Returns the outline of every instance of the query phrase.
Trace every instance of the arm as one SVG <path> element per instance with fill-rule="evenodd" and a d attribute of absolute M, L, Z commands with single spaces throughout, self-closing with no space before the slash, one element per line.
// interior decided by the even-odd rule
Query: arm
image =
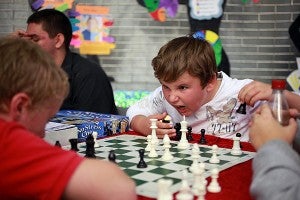
<path fill-rule="evenodd" d="M 269 101 L 270 98 L 272 94 L 272 89 L 270 84 L 267 84 L 262 82 L 256 81 L 252 81 L 252 82 L 243 87 L 240 91 L 238 97 L 241 102 L 245 102 L 247 105 L 254 106 L 254 104 L 258 101 L 262 100 L 263 101 Z M 300 111 L 300 96 L 294 93 L 287 90 L 285 90 L 284 93 L 288 102 L 290 108 L 294 108 Z"/>
<path fill-rule="evenodd" d="M 249 134 L 251 143 L 258 151 L 253 161 L 253 180 L 251 186 L 251 193 L 254 198 L 258 200 L 273 199 L 297 199 L 300 195 L 300 167 L 299 169 L 300 161 L 299 156 L 290 146 L 295 136 L 297 128 L 296 122 L 292 117 L 289 122 L 289 125 L 284 127 L 279 124 L 272 115 L 270 108 L 265 104 L 260 107 L 254 115 L 250 124 L 250 132 Z"/>
<path fill-rule="evenodd" d="M 135 185 L 132 179 L 131 179 L 113 163 L 103 160 L 101 161 L 93 159 L 86 159 L 79 165 L 68 184 L 64 192 L 63 197 L 65 199 L 79 200 L 82 199 L 117 199 L 115 200 L 124 199 L 137 199 L 135 188 Z"/>

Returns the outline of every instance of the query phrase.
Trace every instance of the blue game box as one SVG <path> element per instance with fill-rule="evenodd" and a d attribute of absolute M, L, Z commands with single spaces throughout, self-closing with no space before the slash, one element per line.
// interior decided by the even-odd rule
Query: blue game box
<path fill-rule="evenodd" d="M 78 138 L 79 142 L 85 141 L 86 137 L 93 132 L 97 132 L 98 134 L 97 138 L 101 138 L 107 136 L 125 132 L 129 130 L 129 121 L 128 117 L 120 115 L 103 114 L 92 112 L 79 111 L 71 110 L 61 110 L 49 121 L 56 122 L 66 124 L 70 124 L 75 125 L 78 129 Z"/>

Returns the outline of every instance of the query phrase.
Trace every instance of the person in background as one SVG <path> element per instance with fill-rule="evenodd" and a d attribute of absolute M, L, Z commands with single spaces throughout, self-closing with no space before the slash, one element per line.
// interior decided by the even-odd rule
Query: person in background
<path fill-rule="evenodd" d="M 60 109 L 63 110 L 67 109 L 72 110 L 77 110 L 95 112 L 107 114 L 117 114 L 117 110 L 114 99 L 112 87 L 106 74 L 101 67 L 76 53 L 70 51 L 70 42 L 72 38 L 72 29 L 71 24 L 67 16 L 62 12 L 52 9 L 45 9 L 33 13 L 27 20 L 27 31 L 17 31 L 14 35 L 34 42 L 39 45 L 52 56 L 58 66 L 65 70 L 68 75 L 70 84 L 70 91 L 68 96 L 64 101 Z"/>
<path fill-rule="evenodd" d="M 200 133 L 200 129 L 205 129 L 207 134 L 211 134 L 225 138 L 233 138 L 237 132 L 242 134 L 241 141 L 248 141 L 248 123 L 250 119 L 250 115 L 254 112 L 255 108 L 247 107 L 247 114 L 241 114 L 236 112 L 240 106 L 237 97 L 241 88 L 253 80 L 248 79 L 242 80 L 232 79 L 222 72 L 218 73 L 214 53 L 211 45 L 201 37 L 202 33 L 195 32 L 194 34 L 173 39 L 159 49 L 158 55 L 152 61 L 155 76 L 162 85 L 146 97 L 129 107 L 126 114 L 129 118 L 130 122 L 130 128 L 144 135 L 151 134 L 150 123 L 150 119 L 154 118 L 158 120 L 156 134 L 161 138 L 166 134 L 173 138 L 176 134 L 176 130 L 173 127 L 175 123 L 179 123 L 185 118 L 193 133 Z M 167 115 L 171 117 L 173 124 L 165 123 L 161 122 Z"/>
<path fill-rule="evenodd" d="M 294 118 L 290 118 L 288 126 L 281 126 L 277 120 L 273 116 L 270 108 L 267 104 L 263 104 L 253 116 L 250 126 L 249 137 L 250 135 L 250 141 L 257 151 L 257 153 L 253 160 L 253 177 L 250 189 L 252 197 L 257 200 L 282 199 L 300 199 L 300 159 L 299 155 L 292 147 L 292 143 L 295 137 L 297 129 L 297 124 Z M 290 110 L 291 116 L 296 116 L 297 110 Z M 295 99 L 300 103 L 300 98 L 299 96 Z"/>
<path fill-rule="evenodd" d="M 289 33 L 290 37 L 298 51 L 300 51 L 300 15 L 298 15 L 296 19 L 294 21 L 290 26 L 289 29 Z"/>
<path fill-rule="evenodd" d="M 134 182 L 115 164 L 106 160 L 90 159 L 79 156 L 76 152 L 63 150 L 64 149 L 51 145 L 42 139 L 47 121 L 57 112 L 68 93 L 69 89 L 68 77 L 64 71 L 56 65 L 50 57 L 37 45 L 29 41 L 13 37 L 0 38 L 0 144 L 1 152 L 0 157 L 1 161 L 0 172 L 0 195 L 1 199 L 136 199 L 135 186 Z"/>

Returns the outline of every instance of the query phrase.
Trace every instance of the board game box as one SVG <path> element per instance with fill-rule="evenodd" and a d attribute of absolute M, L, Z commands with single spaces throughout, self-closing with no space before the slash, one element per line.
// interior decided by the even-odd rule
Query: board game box
<path fill-rule="evenodd" d="M 129 127 L 129 121 L 128 117 L 120 115 L 103 114 L 99 113 L 91 112 L 80 111 L 70 110 L 61 110 L 55 115 L 56 116 L 49 121 L 56 122 L 66 124 L 75 125 L 78 129 L 78 141 L 85 141 L 86 137 L 93 132 L 97 132 L 97 138 L 101 138 L 110 135 L 121 133 L 128 131 Z"/>
<path fill-rule="evenodd" d="M 187 149 L 178 149 L 178 141 L 171 141 L 171 146 L 170 150 L 174 158 L 169 161 L 163 161 L 161 157 L 162 157 L 164 150 L 162 143 L 164 142 L 160 139 L 157 148 L 158 158 L 150 158 L 148 155 L 149 152 L 145 152 L 144 159 L 147 165 L 147 168 L 138 168 L 137 165 L 140 161 L 139 152 L 140 149 L 144 149 L 147 145 L 147 137 L 125 134 L 121 134 L 116 136 L 104 138 L 96 141 L 100 146 L 95 148 L 95 153 L 96 159 L 103 159 L 108 160 L 109 151 L 113 150 L 116 155 L 116 164 L 135 181 L 136 185 L 137 194 L 147 197 L 157 198 L 158 192 L 158 180 L 163 179 L 172 179 L 172 184 L 170 189 L 173 194 L 180 189 L 182 182 L 182 170 L 188 170 L 188 182 L 191 187 L 194 179 L 193 175 L 189 169 L 193 162 L 192 156 L 192 145 Z M 199 145 L 200 151 L 200 155 L 199 162 L 205 163 L 205 178 L 211 175 L 211 170 L 217 168 L 221 171 L 233 166 L 251 159 L 255 156 L 255 152 L 243 151 L 241 155 L 231 155 L 231 149 L 219 148 L 217 153 L 220 160 L 216 165 L 209 162 L 212 155 L 212 146 L 204 145 Z M 82 156 L 86 156 L 86 143 L 84 142 L 78 144 L 79 151 L 77 153 Z M 71 146 L 63 146 L 64 149 L 70 150 Z"/>
<path fill-rule="evenodd" d="M 78 137 L 78 130 L 76 126 L 74 125 L 65 124 L 53 122 L 48 122 L 46 125 L 45 131 L 45 135 L 44 139 L 49 143 L 54 145 L 58 140 L 61 145 L 68 145 L 69 143 L 69 139 L 76 138 Z"/>

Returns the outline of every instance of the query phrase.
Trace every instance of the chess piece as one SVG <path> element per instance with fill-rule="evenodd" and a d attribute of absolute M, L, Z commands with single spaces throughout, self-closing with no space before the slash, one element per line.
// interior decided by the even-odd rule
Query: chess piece
<path fill-rule="evenodd" d="M 56 141 L 55 144 L 55 146 L 60 147 L 61 147 L 61 145 L 59 141 Z"/>
<path fill-rule="evenodd" d="M 98 144 L 97 139 L 98 133 L 95 131 L 93 132 L 92 133 L 94 140 L 94 147 L 100 147 L 99 142 Z"/>
<path fill-rule="evenodd" d="M 192 172 L 194 176 L 194 180 L 192 188 L 193 193 L 196 195 L 200 195 L 204 196 L 206 192 L 206 188 L 207 182 L 205 178 L 203 178 L 204 176 L 205 168 L 200 166 L 201 165 L 197 165 L 197 166 Z"/>
<path fill-rule="evenodd" d="M 168 115 L 161 121 L 164 123 L 171 123 L 171 119 L 173 119 Z"/>
<path fill-rule="evenodd" d="M 213 168 L 215 169 L 212 169 L 211 174 L 211 181 L 207 188 L 208 191 L 213 193 L 217 193 L 221 191 L 221 188 L 219 184 L 217 178 L 218 180 L 219 174 L 219 170 L 217 168 Z"/>
<path fill-rule="evenodd" d="M 188 132 L 187 130 L 187 140 L 189 141 L 193 141 L 192 132 L 192 128 L 193 127 L 189 126 L 187 128 Z"/>
<path fill-rule="evenodd" d="M 116 163 L 116 155 L 114 151 L 115 150 L 111 150 L 109 151 L 108 160 L 115 163 Z"/>
<path fill-rule="evenodd" d="M 240 138 L 241 134 L 239 133 L 237 133 L 236 136 L 233 137 L 233 146 L 231 150 L 231 154 L 234 155 L 241 155 L 242 153 L 240 145 Z"/>
<path fill-rule="evenodd" d="M 212 156 L 209 161 L 210 163 L 215 164 L 220 162 L 219 158 L 217 156 L 218 146 L 217 145 L 213 145 L 212 148 Z"/>
<path fill-rule="evenodd" d="M 193 195 L 187 179 L 187 170 L 185 170 L 187 169 L 183 170 L 183 175 L 182 180 L 181 187 L 178 194 L 176 195 L 176 199 L 179 200 L 192 200 L 194 199 L 194 195 Z"/>
<path fill-rule="evenodd" d="M 199 147 L 197 143 L 194 143 L 192 147 L 192 158 L 196 158 L 197 159 L 201 157 L 200 155 L 200 151 Z"/>
<path fill-rule="evenodd" d="M 156 144 L 157 144 L 155 140 L 152 139 L 151 142 L 150 151 L 148 155 L 149 157 L 153 158 L 158 157 L 158 155 L 156 151 Z"/>
<path fill-rule="evenodd" d="M 71 145 L 71 150 L 75 151 L 79 151 L 77 144 L 78 146 L 78 139 L 76 138 L 72 138 L 70 139 L 69 140 L 69 141 Z"/>
<path fill-rule="evenodd" d="M 150 119 L 151 123 L 151 126 L 150 127 L 152 131 L 151 132 L 151 140 L 155 142 L 157 145 L 159 141 L 158 142 L 158 138 L 156 134 L 157 124 L 156 126 L 157 120 L 158 119 Z"/>
<path fill-rule="evenodd" d="M 183 116 L 183 121 L 180 122 L 181 126 L 181 130 L 180 128 L 181 134 L 181 138 L 178 144 L 178 148 L 181 149 L 188 149 L 190 145 L 189 144 L 187 138 L 186 131 L 187 133 L 187 121 L 185 121 L 185 116 Z"/>
<path fill-rule="evenodd" d="M 242 103 L 239 107 L 236 112 L 240 114 L 246 114 L 246 103 Z"/>
<path fill-rule="evenodd" d="M 152 138 L 151 140 L 152 136 L 150 135 L 148 135 L 147 138 L 147 145 L 145 149 L 145 151 L 150 151 L 151 149 L 151 142 Z"/>
<path fill-rule="evenodd" d="M 158 187 L 158 193 L 157 200 L 172 200 L 173 198 L 172 192 L 170 190 L 170 186 L 172 185 L 173 181 L 170 179 L 159 179 L 157 183 Z"/>
<path fill-rule="evenodd" d="M 201 129 L 200 133 L 201 135 L 200 134 L 200 139 L 198 143 L 201 144 L 206 144 L 207 142 L 205 136 L 205 129 Z"/>
<path fill-rule="evenodd" d="M 179 141 L 181 138 L 181 133 L 180 128 L 181 130 L 181 124 L 180 123 L 176 123 L 174 127 L 174 128 L 176 131 L 176 135 L 174 139 L 174 140 Z"/>
<path fill-rule="evenodd" d="M 147 165 L 145 161 L 144 160 L 144 154 L 145 150 L 144 149 L 140 149 L 139 152 L 140 161 L 139 162 L 137 165 L 137 168 L 147 168 Z"/>
<path fill-rule="evenodd" d="M 85 157 L 91 158 L 95 158 L 96 157 L 95 154 L 94 142 L 94 138 L 93 138 L 92 134 L 89 134 L 86 139 L 86 153 Z"/>

